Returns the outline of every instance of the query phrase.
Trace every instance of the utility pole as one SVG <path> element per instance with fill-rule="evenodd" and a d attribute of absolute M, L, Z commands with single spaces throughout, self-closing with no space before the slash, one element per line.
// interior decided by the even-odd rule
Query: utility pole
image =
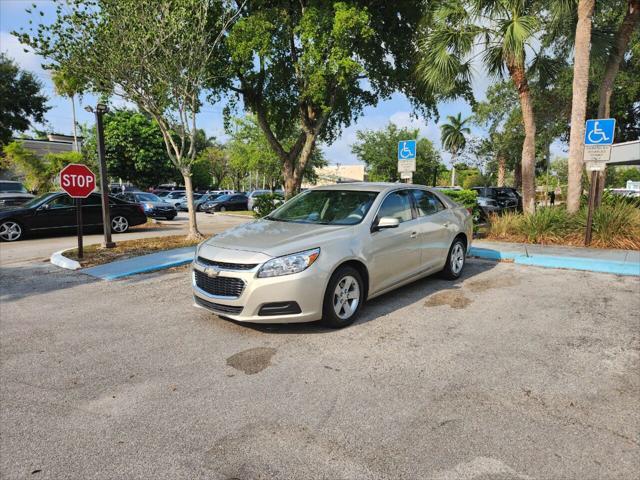
<path fill-rule="evenodd" d="M 96 120 L 97 150 L 99 162 L 100 180 L 100 186 L 102 202 L 102 211 L 103 223 L 104 241 L 102 245 L 105 248 L 112 248 L 116 246 L 116 243 L 112 241 L 111 230 L 111 224 L 109 202 L 109 198 L 108 177 L 105 158 L 104 132 L 103 119 L 104 114 L 108 112 L 108 107 L 100 102 L 95 109 L 89 106 L 86 107 L 85 110 L 95 114 Z"/>

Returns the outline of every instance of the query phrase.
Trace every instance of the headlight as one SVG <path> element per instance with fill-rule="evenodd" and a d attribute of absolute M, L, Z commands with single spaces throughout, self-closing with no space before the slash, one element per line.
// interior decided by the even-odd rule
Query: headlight
<path fill-rule="evenodd" d="M 309 250 L 275 258 L 266 262 L 258 272 L 258 277 L 262 278 L 288 275 L 302 272 L 314 263 L 320 254 L 320 248 L 316 248 Z"/>

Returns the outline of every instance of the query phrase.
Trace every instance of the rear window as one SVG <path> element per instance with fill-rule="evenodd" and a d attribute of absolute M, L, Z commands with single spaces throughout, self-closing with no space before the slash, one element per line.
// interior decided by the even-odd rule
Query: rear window
<path fill-rule="evenodd" d="M 3 193 L 11 192 L 14 193 L 29 193 L 26 189 L 21 183 L 17 182 L 0 182 L 0 192 Z"/>

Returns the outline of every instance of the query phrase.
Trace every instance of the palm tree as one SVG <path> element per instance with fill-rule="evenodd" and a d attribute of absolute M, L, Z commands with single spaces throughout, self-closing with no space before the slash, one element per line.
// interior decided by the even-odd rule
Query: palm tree
<path fill-rule="evenodd" d="M 63 70 L 55 70 L 52 74 L 52 79 L 56 93 L 61 96 L 69 98 L 72 104 L 73 131 L 74 143 L 74 147 L 75 151 L 79 151 L 79 148 L 77 138 L 77 126 L 75 104 L 75 96 L 83 93 L 84 89 L 84 85 L 82 81 L 76 77 L 69 75 Z"/>
<path fill-rule="evenodd" d="M 452 157 L 452 173 L 451 182 L 452 186 L 455 186 L 455 166 L 458 154 L 466 147 L 466 139 L 465 135 L 471 134 L 471 130 L 464 125 L 470 120 L 470 116 L 462 120 L 460 112 L 455 116 L 447 116 L 449 123 L 445 123 L 440 126 L 441 132 L 441 142 L 444 149 L 451 153 Z"/>
<path fill-rule="evenodd" d="M 572 214 L 579 210 L 582 191 L 583 147 L 589 77 L 592 17 L 595 5 L 595 0 L 579 0 L 577 9 L 578 17 L 576 28 L 574 54 L 574 70 L 572 96 L 571 124 L 569 148 L 569 168 L 567 202 L 567 210 Z"/>
<path fill-rule="evenodd" d="M 490 74 L 498 77 L 508 74 L 518 92 L 525 134 L 522 150 L 522 162 L 523 204 L 526 212 L 531 213 L 535 210 L 535 135 L 536 127 L 531 95 L 527 78 L 526 59 L 526 49 L 538 43 L 536 36 L 541 30 L 538 9 L 541 3 L 534 0 L 451 0 L 435 3 L 427 13 L 425 19 L 426 28 L 421 47 L 421 58 L 416 72 L 427 93 L 444 99 L 470 95 L 473 63 L 476 58 L 480 58 L 483 65 Z"/>

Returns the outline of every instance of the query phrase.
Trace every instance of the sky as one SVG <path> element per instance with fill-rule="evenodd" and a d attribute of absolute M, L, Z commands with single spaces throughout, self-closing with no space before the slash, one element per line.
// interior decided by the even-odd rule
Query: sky
<path fill-rule="evenodd" d="M 31 72 L 41 80 L 51 108 L 45 116 L 49 125 L 56 133 L 71 134 L 73 126 L 71 104 L 69 99 L 59 97 L 55 94 L 49 73 L 42 68 L 43 59 L 31 51 L 25 52 L 25 48 L 10 32 L 28 27 L 28 22 L 31 16 L 24 11 L 34 3 L 45 13 L 41 20 L 46 23 L 51 22 L 55 16 L 53 4 L 49 1 L 37 0 L 0 0 L 0 50 L 16 61 L 20 67 Z M 356 140 L 356 131 L 361 130 L 372 130 L 383 129 L 390 121 L 400 127 L 418 128 L 421 137 L 427 137 L 440 150 L 445 163 L 449 163 L 450 155 L 441 150 L 439 127 L 433 119 L 429 120 L 416 116 L 408 100 L 404 95 L 397 93 L 390 98 L 379 102 L 377 106 L 365 108 L 363 114 L 348 128 L 344 129 L 340 137 L 332 145 L 320 145 L 330 164 L 359 164 L 358 159 L 351 152 L 351 147 Z M 204 129 L 208 135 L 224 141 L 227 137 L 224 131 L 222 117 L 223 103 L 204 105 L 197 119 L 198 127 Z M 462 100 L 437 104 L 441 122 L 449 115 L 456 115 L 461 112 L 464 118 L 472 114 L 470 105 Z M 80 124 L 90 125 L 94 120 L 93 114 L 86 112 L 83 107 L 96 104 L 96 97 L 86 94 L 76 106 L 77 119 Z M 475 75 L 473 89 L 477 100 L 485 100 L 485 91 L 492 81 L 480 71 Z M 563 152 L 564 145 L 557 143 L 552 146 L 552 154 L 560 156 Z M 483 129 L 472 125 L 472 136 L 483 136 Z M 111 105 L 124 106 L 125 102 L 115 98 Z"/>

